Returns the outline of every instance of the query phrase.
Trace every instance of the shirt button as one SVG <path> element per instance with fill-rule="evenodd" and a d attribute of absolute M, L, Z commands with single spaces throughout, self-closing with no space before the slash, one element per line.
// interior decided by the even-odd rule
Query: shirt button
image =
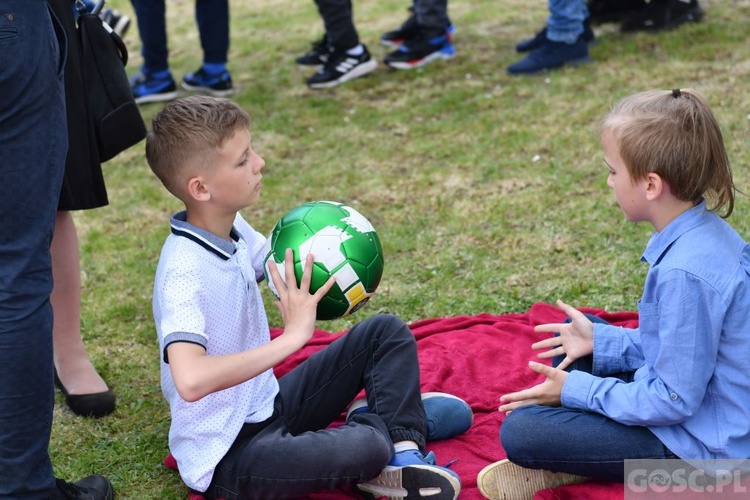
<path fill-rule="evenodd" d="M 676 401 L 678 399 L 678 395 L 676 393 L 672 393 L 671 392 L 670 397 L 672 401 Z"/>

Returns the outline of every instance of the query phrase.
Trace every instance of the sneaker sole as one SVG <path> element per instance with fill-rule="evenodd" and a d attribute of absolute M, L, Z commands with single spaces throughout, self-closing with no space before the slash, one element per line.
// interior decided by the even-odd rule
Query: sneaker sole
<path fill-rule="evenodd" d="M 532 499 L 536 492 L 543 490 L 560 486 L 588 481 L 591 478 L 565 473 L 556 473 L 540 469 L 530 469 L 519 466 L 506 459 L 491 464 L 482 469 L 477 476 L 477 484 L 481 494 L 489 500 Z"/>
<path fill-rule="evenodd" d="M 385 62 L 390 68 L 406 70 L 420 67 L 437 60 L 442 60 L 447 61 L 453 59 L 455 56 L 455 52 L 448 53 L 437 51 L 421 59 L 407 62 Z"/>
<path fill-rule="evenodd" d="M 159 93 L 150 94 L 135 98 L 135 103 L 140 104 L 169 101 L 176 99 L 179 95 L 176 90 L 171 92 Z"/>
<path fill-rule="evenodd" d="M 371 60 L 359 65 L 336 80 L 325 82 L 310 84 L 308 84 L 309 87 L 315 89 L 320 89 L 331 88 L 351 80 L 368 74 L 376 68 L 378 64 L 376 60 L 372 59 Z"/>
<path fill-rule="evenodd" d="M 232 95 L 236 93 L 237 89 L 233 87 L 229 89 L 219 90 L 213 89 L 209 87 L 199 86 L 195 86 L 188 84 L 184 82 L 181 82 L 181 86 L 184 90 L 193 92 L 197 92 L 215 97 L 224 97 Z"/>
<path fill-rule="evenodd" d="M 367 483 L 357 485 L 358 489 L 374 498 L 385 497 L 391 500 L 407 500 L 416 499 L 439 500 L 456 500 L 460 491 L 460 481 L 447 471 L 431 466 L 413 465 L 415 466 L 397 467 L 387 466 L 379 476 Z"/>

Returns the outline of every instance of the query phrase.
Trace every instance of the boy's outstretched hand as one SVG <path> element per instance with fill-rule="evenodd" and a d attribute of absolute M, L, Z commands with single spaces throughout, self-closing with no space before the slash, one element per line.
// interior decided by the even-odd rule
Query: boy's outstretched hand
<path fill-rule="evenodd" d="M 572 321 L 568 323 L 558 323 L 537 325 L 534 329 L 535 332 L 558 332 L 560 335 L 532 344 L 532 349 L 550 348 L 548 350 L 537 355 L 540 359 L 544 359 L 556 356 L 565 355 L 564 359 L 556 368 L 563 370 L 576 360 L 593 352 L 593 324 L 583 313 L 558 299 L 557 305 Z"/>
<path fill-rule="evenodd" d="M 282 279 L 276 265 L 269 266 L 269 271 L 279 297 L 275 304 L 281 314 L 284 325 L 284 335 L 300 336 L 304 344 L 311 338 L 315 327 L 317 305 L 335 283 L 335 277 L 331 278 L 313 294 L 310 293 L 310 286 L 314 256 L 310 253 L 305 260 L 302 278 L 299 287 L 296 283 L 293 260 L 293 254 L 291 249 L 287 249 L 285 256 L 285 280 Z"/>
<path fill-rule="evenodd" d="M 566 371 L 548 366 L 538 362 L 530 361 L 529 366 L 532 370 L 545 376 L 546 380 L 539 384 L 530 388 L 517 392 L 501 396 L 500 400 L 503 404 L 497 409 L 501 412 L 509 413 L 513 410 L 520 407 L 532 404 L 550 406 L 560 406 L 562 389 L 565 381 L 568 375 Z"/>

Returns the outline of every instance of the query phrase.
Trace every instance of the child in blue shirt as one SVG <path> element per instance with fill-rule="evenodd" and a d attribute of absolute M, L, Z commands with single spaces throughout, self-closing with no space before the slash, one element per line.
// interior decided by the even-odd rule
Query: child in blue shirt
<path fill-rule="evenodd" d="M 498 498 L 518 485 L 517 479 L 524 478 L 529 489 L 541 489 L 590 477 L 623 482 L 625 459 L 675 459 L 692 460 L 747 459 L 750 455 L 750 327 L 750 246 L 723 220 L 733 212 L 735 188 L 720 129 L 708 104 L 696 91 L 676 89 L 672 91 L 648 91 L 626 97 L 604 118 L 601 128 L 605 162 L 610 172 L 607 181 L 628 221 L 649 223 L 655 228 L 641 259 L 650 265 L 639 306 L 639 328 L 631 329 L 600 323 L 559 300 L 558 305 L 569 317 L 568 323 L 539 325 L 534 331 L 560 334 L 532 345 L 533 349 L 547 349 L 538 358 L 554 358 L 552 367 L 531 361 L 530 368 L 547 379 L 539 385 L 501 397 L 499 411 L 508 414 L 501 427 L 501 441 L 509 459 L 490 465 L 479 474 L 478 484 L 487 498 Z"/>

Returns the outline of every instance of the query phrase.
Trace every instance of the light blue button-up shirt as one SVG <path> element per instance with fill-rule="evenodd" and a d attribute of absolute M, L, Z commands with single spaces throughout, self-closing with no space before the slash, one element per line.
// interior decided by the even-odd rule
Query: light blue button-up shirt
<path fill-rule="evenodd" d="M 750 247 L 723 219 L 706 210 L 705 201 L 679 216 L 662 231 L 653 234 L 641 259 L 649 264 L 643 295 L 638 304 L 639 328 L 631 329 L 595 324 L 594 333 L 593 374 L 577 371 L 571 372 L 563 386 L 562 406 L 600 413 L 624 424 L 647 426 L 672 452 L 685 459 L 750 458 Z M 635 370 L 633 382 L 627 383 L 607 375 Z"/>

